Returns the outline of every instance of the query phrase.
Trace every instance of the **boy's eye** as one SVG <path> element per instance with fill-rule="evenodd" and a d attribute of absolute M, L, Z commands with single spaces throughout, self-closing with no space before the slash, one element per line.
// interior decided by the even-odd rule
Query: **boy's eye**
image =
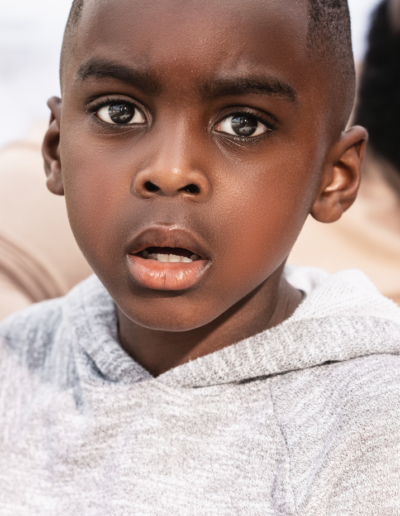
<path fill-rule="evenodd" d="M 131 104 L 125 103 L 114 103 L 101 107 L 96 113 L 97 117 L 104 122 L 109 124 L 128 125 L 138 124 L 142 124 L 146 122 L 146 120 L 142 112 L 138 108 Z"/>
<path fill-rule="evenodd" d="M 270 130 L 267 126 L 262 123 L 254 116 L 243 114 L 237 114 L 226 118 L 214 126 L 216 131 L 237 136 L 246 137 L 256 137 L 261 135 Z"/>

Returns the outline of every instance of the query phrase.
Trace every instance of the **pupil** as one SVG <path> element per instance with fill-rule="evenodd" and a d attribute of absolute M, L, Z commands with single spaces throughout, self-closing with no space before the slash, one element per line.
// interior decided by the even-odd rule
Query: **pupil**
<path fill-rule="evenodd" d="M 113 122 L 117 123 L 122 124 L 129 122 L 133 119 L 135 113 L 135 109 L 133 106 L 126 104 L 114 104 L 109 107 L 109 115 Z"/>
<path fill-rule="evenodd" d="M 257 129 L 258 122 L 254 117 L 239 115 L 241 116 L 236 116 L 232 118 L 231 124 L 232 128 L 237 135 L 242 136 L 251 136 Z"/>

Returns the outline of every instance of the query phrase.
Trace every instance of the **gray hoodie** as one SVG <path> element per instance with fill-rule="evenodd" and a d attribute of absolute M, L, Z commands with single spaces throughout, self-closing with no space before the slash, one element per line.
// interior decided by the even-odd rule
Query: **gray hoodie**
<path fill-rule="evenodd" d="M 382 297 L 361 272 L 349 271 L 330 276 L 315 269 L 286 269 L 288 280 L 307 295 L 292 317 L 279 326 L 224 349 L 171 370 L 155 378 L 132 360 L 118 345 L 116 312 L 113 301 L 95 276 L 80 285 L 64 298 L 36 305 L 7 319 L 0 327 L 0 516 L 207 516 L 291 516 L 400 515 L 400 310 L 390 301 Z"/>

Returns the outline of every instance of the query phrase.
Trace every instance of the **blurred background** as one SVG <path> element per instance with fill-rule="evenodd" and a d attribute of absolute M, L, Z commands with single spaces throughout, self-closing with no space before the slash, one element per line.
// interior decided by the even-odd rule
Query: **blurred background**
<path fill-rule="evenodd" d="M 59 93 L 58 74 L 58 65 L 63 31 L 72 0 L 14 0 L 9 2 L 2 2 L 0 13 L 0 96 L 2 103 L 0 122 L 0 147 L 17 139 L 24 137 L 33 122 L 47 118 L 49 114 L 45 103 L 49 97 Z M 370 15 L 378 0 L 349 0 L 352 19 L 354 52 L 357 61 L 361 61 L 365 51 L 366 37 Z"/>
<path fill-rule="evenodd" d="M 64 199 L 50 194 L 46 189 L 40 145 L 50 116 L 46 103 L 49 97 L 60 94 L 58 75 L 59 59 L 63 32 L 72 0 L 3 0 L 0 9 L 0 93 L 1 105 L 0 128 L 0 320 L 16 311 L 34 303 L 64 295 L 75 285 L 90 274 L 91 270 L 76 244 L 69 226 Z M 353 44 L 359 83 L 358 100 L 353 121 L 368 128 L 370 135 L 370 143 L 362 171 L 363 179 L 358 197 L 353 207 L 337 222 L 328 225 L 318 223 L 309 216 L 287 262 L 294 264 L 319 267 L 333 273 L 343 269 L 355 268 L 363 270 L 382 292 L 400 305 L 400 125 L 398 121 L 400 117 L 400 0 L 349 0 L 352 21 Z M 371 35 L 366 41 L 373 20 Z"/>

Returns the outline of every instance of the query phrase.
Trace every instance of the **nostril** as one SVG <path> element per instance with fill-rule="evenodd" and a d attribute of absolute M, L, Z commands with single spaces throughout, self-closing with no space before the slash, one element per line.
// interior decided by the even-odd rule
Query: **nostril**
<path fill-rule="evenodd" d="M 153 183 L 149 181 L 148 181 L 144 184 L 144 188 L 149 192 L 158 192 L 160 189 Z"/>
<path fill-rule="evenodd" d="M 190 194 L 196 195 L 200 193 L 200 190 L 198 186 L 194 184 L 190 184 L 181 189 Z"/>

